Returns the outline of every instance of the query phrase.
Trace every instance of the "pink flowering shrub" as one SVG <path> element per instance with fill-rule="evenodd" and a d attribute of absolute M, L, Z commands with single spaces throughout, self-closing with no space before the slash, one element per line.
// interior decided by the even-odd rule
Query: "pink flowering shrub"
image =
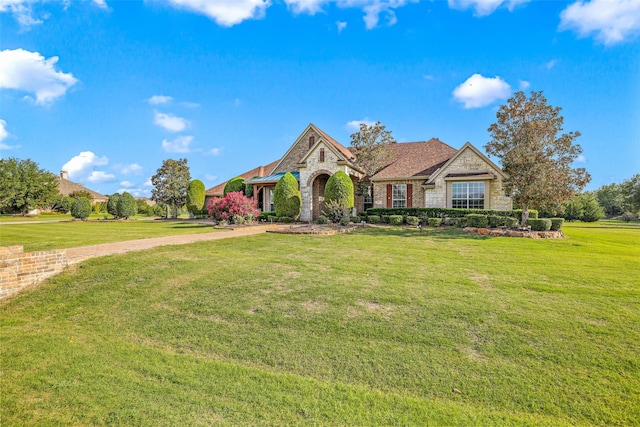
<path fill-rule="evenodd" d="M 216 221 L 222 221 L 237 222 L 240 217 L 250 222 L 260 214 L 253 200 L 244 196 L 242 192 L 229 192 L 223 198 L 217 197 L 211 199 L 207 206 L 207 209 L 211 218 Z"/>

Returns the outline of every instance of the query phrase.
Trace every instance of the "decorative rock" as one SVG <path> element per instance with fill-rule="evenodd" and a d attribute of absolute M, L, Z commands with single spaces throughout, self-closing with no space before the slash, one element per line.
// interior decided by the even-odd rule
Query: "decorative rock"
<path fill-rule="evenodd" d="M 482 228 L 466 227 L 462 230 L 465 232 L 498 237 L 502 236 L 511 237 L 516 237 L 538 239 L 552 239 L 563 238 L 565 237 L 562 231 L 526 231 L 510 230 L 502 228 L 490 229 Z"/>

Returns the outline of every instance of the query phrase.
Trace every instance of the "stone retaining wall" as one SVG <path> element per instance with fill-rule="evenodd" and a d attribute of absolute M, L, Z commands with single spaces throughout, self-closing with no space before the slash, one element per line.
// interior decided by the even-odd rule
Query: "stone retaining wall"
<path fill-rule="evenodd" d="M 28 252 L 23 252 L 23 246 L 6 246 L 0 248 L 0 300 L 5 299 L 16 294 L 26 287 L 40 282 L 62 271 L 67 265 L 66 250 L 55 250 Z"/>

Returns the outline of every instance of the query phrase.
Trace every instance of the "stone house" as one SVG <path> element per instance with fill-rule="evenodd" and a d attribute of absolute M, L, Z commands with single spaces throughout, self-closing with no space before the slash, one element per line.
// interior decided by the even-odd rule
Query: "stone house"
<path fill-rule="evenodd" d="M 103 203 L 108 201 L 108 197 L 97 192 L 87 188 L 80 184 L 69 180 L 67 171 L 61 171 L 58 180 L 58 189 L 61 195 L 68 196 L 72 193 L 77 191 L 81 191 L 88 192 L 92 197 L 92 203 Z"/>
<path fill-rule="evenodd" d="M 273 211 L 273 190 L 279 179 L 288 171 L 298 180 L 302 198 L 301 221 L 315 220 L 324 211 L 324 189 L 328 178 L 340 169 L 350 176 L 356 189 L 360 180 L 367 179 L 373 184 L 373 194 L 362 196 L 355 195 L 355 211 L 360 213 L 371 207 L 426 207 L 512 210 L 512 199 L 504 194 L 503 181 L 506 176 L 501 169 L 468 142 L 458 150 L 435 138 L 426 141 L 391 144 L 391 155 L 385 166 L 372 176 L 366 177 L 364 172 L 358 165 L 356 156 L 346 147 L 339 143 L 313 124 L 309 124 L 281 159 L 264 166 L 260 166 L 241 174 L 246 183 L 253 184 L 256 203 L 261 211 Z M 221 196 L 226 182 L 206 190 L 207 198 Z"/>

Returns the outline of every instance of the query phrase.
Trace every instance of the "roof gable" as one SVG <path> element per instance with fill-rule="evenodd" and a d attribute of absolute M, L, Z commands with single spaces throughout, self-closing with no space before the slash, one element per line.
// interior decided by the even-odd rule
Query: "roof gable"
<path fill-rule="evenodd" d="M 237 176 L 241 176 L 244 180 L 248 180 L 256 176 L 263 177 L 271 174 L 275 166 L 280 160 L 277 160 L 264 166 L 260 166 L 243 173 Z M 206 190 L 205 194 L 208 196 L 213 196 L 222 195 L 225 187 L 228 181 L 228 180 Z"/>
<path fill-rule="evenodd" d="M 433 183 L 435 179 L 443 173 L 457 158 L 461 156 L 464 151 L 468 150 L 472 151 L 491 168 L 496 172 L 501 175 L 502 178 L 506 178 L 507 176 L 500 167 L 499 167 L 483 154 L 474 146 L 470 142 L 466 142 L 457 152 L 454 156 L 449 159 L 449 160 L 436 170 L 434 174 L 429 178 L 428 183 Z"/>
<path fill-rule="evenodd" d="M 444 143 L 436 138 L 433 138 L 428 141 L 389 144 L 389 147 L 392 152 L 391 157 L 384 167 L 371 177 L 372 180 L 379 180 L 416 177 L 427 177 L 437 170 L 458 152 L 456 149 Z"/>
<path fill-rule="evenodd" d="M 76 191 L 84 191 L 89 193 L 93 199 L 95 201 L 108 199 L 108 197 L 86 187 L 80 184 L 61 177 L 57 177 L 58 181 L 58 190 L 62 195 L 67 196 Z"/>

